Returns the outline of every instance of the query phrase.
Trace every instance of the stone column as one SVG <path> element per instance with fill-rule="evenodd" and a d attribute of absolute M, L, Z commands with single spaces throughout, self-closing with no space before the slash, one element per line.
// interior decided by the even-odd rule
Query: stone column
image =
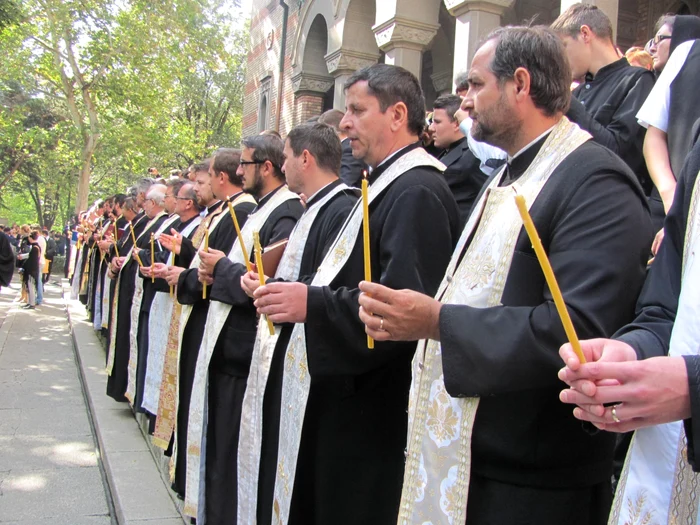
<path fill-rule="evenodd" d="M 349 77 L 356 71 L 360 69 L 377 63 L 380 55 L 356 50 L 342 48 L 325 56 L 328 72 L 333 75 L 335 87 L 334 92 L 334 108 L 345 112 L 345 97 L 344 86 Z"/>
<path fill-rule="evenodd" d="M 513 4 L 515 0 L 444 0 L 446 6 L 451 14 L 456 17 L 455 42 L 453 73 L 453 80 L 461 73 L 468 71 L 473 57 L 477 49 L 478 44 L 492 31 L 501 25 L 501 17 L 505 10 Z"/>
<path fill-rule="evenodd" d="M 334 84 L 334 79 L 328 75 L 324 75 L 302 72 L 292 77 L 292 88 L 295 95 L 295 114 L 294 123 L 297 124 L 304 122 L 313 116 L 320 115 L 323 107 L 323 99 L 326 93 Z"/>
<path fill-rule="evenodd" d="M 430 43 L 440 26 L 394 16 L 390 19 L 373 27 L 378 47 L 386 53 L 385 63 L 403 67 L 415 75 L 420 81 L 422 66 L 422 53 Z"/>
<path fill-rule="evenodd" d="M 605 13 L 609 18 L 611 22 L 613 30 L 613 41 L 616 41 L 618 20 L 619 4 L 619 0 L 561 0 L 560 7 L 562 13 L 572 5 L 581 2 L 588 5 L 595 5 Z"/>

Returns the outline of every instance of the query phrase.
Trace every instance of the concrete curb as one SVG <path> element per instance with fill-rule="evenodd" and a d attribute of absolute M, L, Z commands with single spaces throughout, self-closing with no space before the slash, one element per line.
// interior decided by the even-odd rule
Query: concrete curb
<path fill-rule="evenodd" d="M 128 405 L 124 403 L 117 403 L 106 395 L 105 355 L 102 344 L 92 327 L 85 319 L 84 305 L 70 299 L 70 290 L 64 286 L 63 296 L 87 403 L 92 419 L 101 459 L 114 506 L 114 514 L 119 525 L 182 525 L 189 522 L 181 513 L 181 505 L 170 488 L 167 476 L 167 460 L 159 449 L 154 450 L 141 422 L 136 418 Z M 0 329 L 0 341 L 4 330 Z"/>

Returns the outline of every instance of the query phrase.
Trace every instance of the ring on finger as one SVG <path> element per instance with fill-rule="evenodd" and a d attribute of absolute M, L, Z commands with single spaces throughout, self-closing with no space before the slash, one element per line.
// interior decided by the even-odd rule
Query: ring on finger
<path fill-rule="evenodd" d="M 621 421 L 616 412 L 616 410 L 619 405 L 614 405 L 611 410 L 611 412 L 612 418 L 615 423 L 620 423 Z"/>
<path fill-rule="evenodd" d="M 383 328 L 384 322 L 384 318 L 381 318 L 380 321 L 379 331 L 384 331 L 384 326 Z"/>

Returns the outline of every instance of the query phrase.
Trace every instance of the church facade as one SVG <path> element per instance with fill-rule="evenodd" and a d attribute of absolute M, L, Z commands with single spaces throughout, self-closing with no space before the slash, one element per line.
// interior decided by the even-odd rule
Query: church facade
<path fill-rule="evenodd" d="M 549 24 L 575 0 L 253 0 L 243 119 L 243 136 L 252 135 L 267 129 L 277 130 L 284 136 L 292 127 L 331 108 L 344 109 L 343 84 L 355 70 L 379 62 L 400 65 L 416 74 L 421 82 L 429 106 L 438 95 L 452 91 L 454 77 L 466 71 L 480 40 L 498 26 L 533 21 L 538 24 Z M 623 52 L 632 45 L 643 45 L 652 36 L 655 22 L 664 13 L 699 14 L 700 0 L 587 0 L 605 11 L 613 22 L 618 46 Z"/>

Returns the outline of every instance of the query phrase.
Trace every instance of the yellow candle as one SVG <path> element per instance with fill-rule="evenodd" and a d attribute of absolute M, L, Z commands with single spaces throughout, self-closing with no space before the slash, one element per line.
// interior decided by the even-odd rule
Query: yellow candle
<path fill-rule="evenodd" d="M 209 245 L 209 232 L 208 228 L 205 229 L 204 247 L 204 251 L 208 253 Z M 202 299 L 206 299 L 207 295 L 207 285 L 205 282 L 203 285 Z"/>
<path fill-rule="evenodd" d="M 369 223 L 369 202 L 368 189 L 367 172 L 364 170 L 361 185 L 362 193 L 363 215 L 363 235 L 364 257 L 364 280 L 368 282 L 372 282 L 371 271 L 370 240 Z M 367 336 L 367 345 L 369 349 L 374 349 L 374 341 L 372 337 Z"/>
<path fill-rule="evenodd" d="M 260 285 L 263 286 L 265 285 L 265 279 L 262 256 L 262 250 L 259 237 L 259 232 L 254 232 L 254 253 L 256 262 L 257 270 L 259 277 Z M 267 316 L 266 319 L 270 335 L 274 335 L 275 332 L 273 324 Z"/>
<path fill-rule="evenodd" d="M 130 223 L 129 225 L 133 243 L 133 250 L 137 250 L 136 243 L 136 239 L 133 227 L 134 226 Z M 141 266 L 142 268 L 143 264 L 138 255 L 138 253 L 134 252 L 135 257 L 140 268 Z"/>
<path fill-rule="evenodd" d="M 175 255 L 174 252 L 171 252 L 169 260 L 170 264 L 169 264 L 171 267 L 174 266 L 174 259 Z M 173 285 L 170 285 L 170 298 L 173 298 L 174 296 L 174 289 Z"/>
<path fill-rule="evenodd" d="M 252 268 L 246 248 L 241 234 L 241 230 L 231 202 L 227 197 L 228 206 L 233 222 L 241 248 L 243 256 L 245 261 L 246 269 L 250 272 Z"/>
<path fill-rule="evenodd" d="M 155 261 L 154 260 L 154 235 L 155 234 L 151 233 L 150 241 L 151 255 L 151 265 L 152 279 L 152 283 L 156 282 L 155 281 L 155 276 L 153 272 L 154 268 Z"/>
<path fill-rule="evenodd" d="M 570 343 L 582 364 L 587 362 L 582 352 L 578 338 L 550 263 L 528 210 L 523 195 L 516 195 L 515 200 L 526 230 L 532 244 L 554 300 L 556 308 Z"/>

